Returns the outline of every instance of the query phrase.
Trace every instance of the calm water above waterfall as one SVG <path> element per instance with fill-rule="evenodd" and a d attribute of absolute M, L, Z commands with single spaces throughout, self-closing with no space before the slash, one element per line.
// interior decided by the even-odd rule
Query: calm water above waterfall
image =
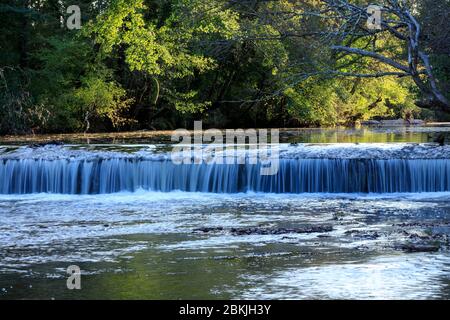
<path fill-rule="evenodd" d="M 277 173 L 272 176 L 261 175 L 261 164 L 204 164 L 174 165 L 169 157 L 170 146 L 164 144 L 131 143 L 86 145 L 79 143 L 61 146 L 0 146 L 0 298 L 151 298 L 211 298 L 254 299 L 338 298 L 363 299 L 389 298 L 450 299 L 450 147 L 427 143 L 429 139 L 401 134 L 394 145 L 370 138 L 379 133 L 371 131 L 359 144 L 290 144 L 286 141 L 280 147 Z M 79 265 L 82 271 L 82 290 L 66 290 L 66 270 L 69 265 Z M 311 138 L 306 142 L 345 142 L 331 138 L 325 141 Z M 437 134 L 430 130 L 419 137 Z"/>
<path fill-rule="evenodd" d="M 294 129 L 280 129 L 280 142 L 289 143 L 399 143 L 406 142 L 423 143 L 432 142 L 437 137 L 442 134 L 450 139 L 450 123 L 444 124 L 432 124 L 425 126 L 413 126 L 405 127 L 401 126 L 389 127 L 371 127 L 349 128 L 316 128 Z M 56 140 L 71 144 L 158 144 L 171 142 L 171 131 L 138 131 L 136 132 L 102 133 L 78 134 L 66 134 L 18 136 L 10 136 L 0 137 L 0 144 L 5 145 L 22 145 L 36 142 L 51 141 Z"/>

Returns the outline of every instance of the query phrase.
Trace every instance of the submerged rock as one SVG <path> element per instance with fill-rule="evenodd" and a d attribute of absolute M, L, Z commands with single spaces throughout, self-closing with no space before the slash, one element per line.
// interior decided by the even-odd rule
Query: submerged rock
<path fill-rule="evenodd" d="M 402 232 L 408 237 L 411 239 L 418 239 L 427 240 L 432 239 L 432 235 L 425 232 L 426 231 L 420 230 L 411 230 L 407 231 Z"/>
<path fill-rule="evenodd" d="M 340 211 L 333 213 L 333 215 L 331 219 L 332 220 L 336 221 L 340 221 L 344 219 L 343 218 L 347 215 L 347 213 L 343 211 Z"/>
<path fill-rule="evenodd" d="M 369 120 L 365 121 L 361 121 L 361 125 L 366 126 L 377 126 L 381 125 L 381 122 L 376 120 Z"/>
<path fill-rule="evenodd" d="M 201 228 L 197 228 L 192 231 L 195 232 L 204 232 L 202 233 L 216 232 L 223 231 L 223 227 L 203 227 Z"/>
<path fill-rule="evenodd" d="M 272 235 L 302 233 L 320 233 L 329 232 L 333 231 L 333 227 L 330 225 L 307 225 L 294 228 L 263 228 L 253 227 L 237 228 L 233 228 L 229 231 L 234 235 Z"/>
<path fill-rule="evenodd" d="M 409 125 L 409 122 L 403 119 L 398 119 L 394 120 L 381 120 L 381 125 L 386 126 L 405 126 Z"/>
<path fill-rule="evenodd" d="M 53 140 L 51 141 L 31 144 L 29 147 L 32 148 L 39 148 L 47 146 L 60 146 L 64 145 L 64 143 L 60 141 Z"/>
<path fill-rule="evenodd" d="M 401 250 L 409 253 L 426 252 L 435 252 L 439 251 L 441 245 L 437 244 L 428 244 L 420 243 L 414 244 L 408 243 L 410 244 L 404 244 L 394 247 L 398 250 Z"/>
<path fill-rule="evenodd" d="M 380 235 L 377 231 L 373 231 L 355 230 L 350 230 L 345 232 L 345 235 L 350 236 L 353 238 L 361 240 L 375 240 L 379 238 L 381 236 Z"/>
<path fill-rule="evenodd" d="M 226 230 L 222 227 L 207 227 L 197 228 L 192 231 L 195 233 L 209 233 L 220 232 L 225 231 L 237 236 L 242 235 L 274 235 L 289 234 L 312 233 L 322 233 L 334 231 L 332 225 L 305 225 L 298 227 L 293 228 L 273 227 L 251 227 L 231 228 Z"/>

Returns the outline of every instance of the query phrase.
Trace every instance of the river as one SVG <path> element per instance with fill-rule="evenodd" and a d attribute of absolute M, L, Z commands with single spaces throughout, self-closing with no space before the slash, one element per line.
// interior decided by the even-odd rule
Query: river
<path fill-rule="evenodd" d="M 28 139 L 15 143 L 10 139 L 3 140 L 0 154 L 0 299 L 340 299 L 450 299 L 450 293 L 450 166 L 449 147 L 429 144 L 431 136 L 448 131 L 448 127 L 424 127 L 354 130 L 321 130 L 286 134 L 280 153 L 280 170 L 273 180 L 254 180 L 258 174 L 237 164 L 236 171 L 191 167 L 176 173 L 164 156 L 170 148 L 165 142 L 136 138 L 113 140 L 103 137 L 88 146 L 85 141 L 69 141 L 63 146 L 22 146 Z M 81 290 L 67 290 L 67 267 L 75 264 L 81 268 Z M 86 161 L 97 164 L 96 171 L 85 165 Z M 149 169 L 156 156 L 159 167 Z M 296 163 L 311 163 L 301 168 Z"/>

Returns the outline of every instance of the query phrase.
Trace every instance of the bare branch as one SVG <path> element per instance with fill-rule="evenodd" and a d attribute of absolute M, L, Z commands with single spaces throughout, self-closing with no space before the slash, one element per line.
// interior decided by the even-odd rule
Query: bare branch
<path fill-rule="evenodd" d="M 384 63 L 389 65 L 395 68 L 403 71 L 408 74 L 410 74 L 410 70 L 408 67 L 401 64 L 391 59 L 374 52 L 364 50 L 356 48 L 347 47 L 341 46 L 332 46 L 331 49 L 338 51 L 343 51 L 348 53 L 353 54 L 369 57 L 370 57 Z"/>

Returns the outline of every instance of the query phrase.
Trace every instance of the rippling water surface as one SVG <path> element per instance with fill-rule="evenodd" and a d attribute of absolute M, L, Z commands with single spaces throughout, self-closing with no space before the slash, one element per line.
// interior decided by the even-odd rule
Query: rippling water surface
<path fill-rule="evenodd" d="M 326 194 L 322 193 L 300 194 L 241 193 L 159 192 L 138 190 L 134 192 L 88 195 L 28 194 L 0 194 L 0 299 L 212 299 L 450 299 L 450 192 L 372 194 Z M 379 128 L 365 129 L 287 130 L 282 133 L 281 142 L 312 143 L 384 143 L 383 148 L 362 145 L 310 146 L 305 149 L 330 154 L 332 148 L 334 158 L 343 159 L 350 151 L 355 158 L 396 157 L 398 146 L 385 143 L 396 142 L 428 143 L 440 134 L 449 135 L 450 126 L 437 127 Z M 168 133 L 158 135 L 141 133 L 80 136 L 0 137 L 2 155 L 14 153 L 15 146 L 32 142 L 58 139 L 79 145 L 72 147 L 83 157 L 93 150 L 131 153 L 143 147 L 156 152 L 167 152 Z M 412 146 L 408 158 L 438 158 L 442 162 L 450 161 L 437 146 Z M 67 268 L 70 264 L 81 267 L 81 290 L 67 290 Z M 25 148 L 26 153 L 18 153 L 17 160 L 59 156 L 59 150 Z M 88 146 L 84 143 L 108 143 L 108 145 Z"/>
<path fill-rule="evenodd" d="M 401 246 L 415 240 L 414 236 L 425 237 L 430 234 L 448 234 L 450 226 L 450 194 L 400 194 L 387 196 L 363 195 L 326 195 L 320 194 L 298 195 L 244 194 L 226 195 L 176 192 L 170 193 L 143 192 L 108 195 L 45 195 L 0 196 L 0 293 L 2 298 L 232 298 L 266 299 L 327 298 L 418 298 L 423 299 L 450 298 L 450 256 L 443 240 L 437 252 L 406 252 Z M 66 268 L 73 263 L 82 268 L 82 291 L 66 290 Z M 288 229 L 304 226 L 331 226 L 333 230 L 308 233 L 290 233 Z M 256 231 L 240 234 L 234 231 L 247 229 Z M 254 230 L 270 230 L 266 234 Z"/>

